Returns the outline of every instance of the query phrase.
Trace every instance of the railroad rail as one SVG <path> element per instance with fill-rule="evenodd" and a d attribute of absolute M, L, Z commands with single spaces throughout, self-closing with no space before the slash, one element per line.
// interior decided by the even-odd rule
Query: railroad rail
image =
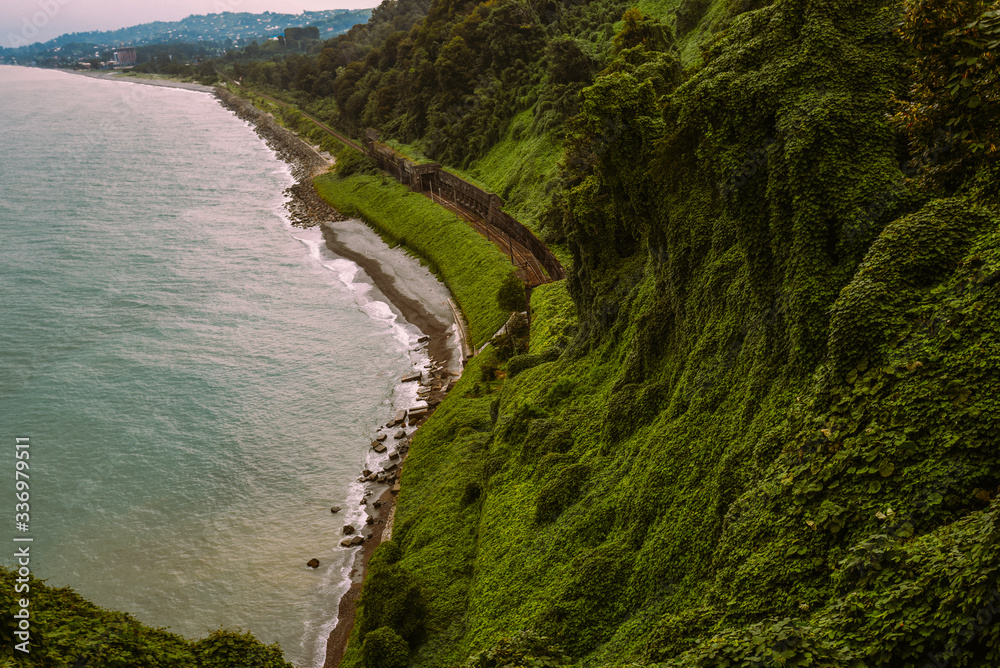
<path fill-rule="evenodd" d="M 404 156 L 377 141 L 377 134 L 372 130 L 367 131 L 365 145 L 360 145 L 324 123 L 290 104 L 258 91 L 251 92 L 301 115 L 338 141 L 375 159 L 382 169 L 417 192 L 421 192 L 462 219 L 509 257 L 519 276 L 530 288 L 564 277 L 564 272 L 552 253 L 525 227 L 499 209 L 502 202 L 498 196 L 487 192 L 442 169 L 439 165 L 415 165 Z M 441 195 L 443 183 L 454 198 L 447 198 Z M 494 219 L 510 229 L 504 229 L 493 223 Z M 242 87 L 238 82 L 221 75 L 233 84 Z"/>

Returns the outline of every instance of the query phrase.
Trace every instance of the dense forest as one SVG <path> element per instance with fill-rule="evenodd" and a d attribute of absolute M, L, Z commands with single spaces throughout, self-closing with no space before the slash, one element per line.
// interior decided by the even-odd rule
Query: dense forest
<path fill-rule="evenodd" d="M 645 0 L 636 5 L 608 0 L 386 0 L 364 24 L 324 43 L 317 54 L 215 63 L 244 86 L 285 99 L 352 135 L 373 126 L 402 150 L 440 162 L 502 194 L 511 209 L 568 260 L 568 279 L 534 290 L 531 325 L 519 329 L 528 350 L 499 341 L 471 360 L 459 384 L 416 435 L 404 469 L 392 539 L 378 548 L 371 563 L 344 666 L 708 666 L 951 667 L 1000 665 L 1000 398 L 1000 85 L 1000 2 L 991 0 Z M 317 181 L 335 206 L 338 189 L 390 188 L 371 176 L 344 174 Z"/>

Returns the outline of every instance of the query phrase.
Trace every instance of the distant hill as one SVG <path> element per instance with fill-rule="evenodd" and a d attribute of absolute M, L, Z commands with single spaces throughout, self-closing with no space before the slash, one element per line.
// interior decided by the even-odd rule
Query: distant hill
<path fill-rule="evenodd" d="M 160 44 L 212 42 L 219 46 L 239 46 L 262 41 L 283 32 L 286 27 L 316 26 L 319 30 L 321 40 L 343 33 L 353 25 L 368 21 L 371 9 L 343 10 L 345 9 L 304 12 L 300 14 L 282 14 L 267 12 L 261 14 L 228 12 L 203 15 L 192 15 L 175 22 L 152 22 L 110 31 L 67 33 L 47 42 L 12 48 L 0 48 L 0 56 L 22 58 L 53 51 L 70 44 L 85 44 L 108 47 L 117 45 L 138 46 Z"/>

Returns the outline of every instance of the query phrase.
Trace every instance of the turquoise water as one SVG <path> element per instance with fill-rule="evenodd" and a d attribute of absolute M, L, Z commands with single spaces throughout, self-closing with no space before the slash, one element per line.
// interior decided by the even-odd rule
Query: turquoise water
<path fill-rule="evenodd" d="M 3 442 L 0 481 L 10 486 L 14 436 L 31 438 L 33 573 L 55 585 L 70 586 L 99 605 L 128 611 L 144 622 L 197 638 L 220 626 L 248 629 L 266 642 L 278 642 L 298 666 L 320 665 L 353 553 L 337 546 L 345 515 L 330 516 L 330 505 L 345 506 L 348 519 L 359 519 L 357 476 L 376 426 L 391 416 L 399 378 L 419 357 L 412 349 L 417 333 L 356 282 L 356 266 L 328 255 L 315 232 L 292 229 L 282 215 L 283 189 L 292 183 L 288 170 L 249 128 L 205 94 L 83 78 L 63 73 L 0 66 L 0 227 L 4 246 L 0 259 L 0 420 Z M 314 556 L 322 562 L 315 572 L 304 566 Z"/>

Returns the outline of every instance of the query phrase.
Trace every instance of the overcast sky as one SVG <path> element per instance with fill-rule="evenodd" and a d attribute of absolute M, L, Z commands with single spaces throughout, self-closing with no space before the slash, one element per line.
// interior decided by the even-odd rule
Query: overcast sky
<path fill-rule="evenodd" d="M 64 33 L 115 29 L 153 21 L 175 21 L 192 14 L 204 14 L 228 11 L 260 13 L 266 11 L 297 14 L 305 10 L 311 11 L 328 9 L 373 7 L 379 4 L 379 0 L 153 0 L 26 0 L 0 0 L 0 46 L 8 47 L 49 40 Z"/>

